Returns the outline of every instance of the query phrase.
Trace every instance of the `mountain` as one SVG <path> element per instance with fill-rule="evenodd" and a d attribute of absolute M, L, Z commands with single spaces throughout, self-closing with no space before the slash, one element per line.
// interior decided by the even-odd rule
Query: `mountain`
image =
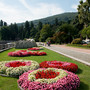
<path fill-rule="evenodd" d="M 45 18 L 34 20 L 33 21 L 34 25 L 37 25 L 39 21 L 43 23 L 44 24 L 49 23 L 50 24 L 54 24 L 55 22 L 56 17 L 60 23 L 60 21 L 63 21 L 67 22 L 69 20 L 72 20 L 79 14 L 76 12 L 72 12 L 68 13 L 64 13 L 56 15 L 50 16 Z M 25 24 L 23 23 L 16 23 L 19 25 Z M 31 22 L 31 21 L 30 20 L 30 22 Z"/>

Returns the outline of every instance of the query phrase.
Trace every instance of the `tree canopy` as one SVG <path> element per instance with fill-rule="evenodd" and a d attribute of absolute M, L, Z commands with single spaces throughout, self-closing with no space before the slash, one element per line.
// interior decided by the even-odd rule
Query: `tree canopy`
<path fill-rule="evenodd" d="M 82 0 L 80 1 L 80 5 L 78 5 L 78 15 L 79 21 L 80 23 L 84 23 L 84 27 L 85 27 L 89 26 L 90 20 L 90 0 L 86 0 L 86 2 L 82 2 L 84 1 Z"/>

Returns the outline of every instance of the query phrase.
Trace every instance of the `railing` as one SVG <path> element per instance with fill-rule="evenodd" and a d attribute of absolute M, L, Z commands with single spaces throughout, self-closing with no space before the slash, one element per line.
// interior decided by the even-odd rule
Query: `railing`
<path fill-rule="evenodd" d="M 14 45 L 16 44 L 10 43 L 6 43 L 8 44 L 0 44 L 0 52 L 10 49 L 16 46 Z"/>

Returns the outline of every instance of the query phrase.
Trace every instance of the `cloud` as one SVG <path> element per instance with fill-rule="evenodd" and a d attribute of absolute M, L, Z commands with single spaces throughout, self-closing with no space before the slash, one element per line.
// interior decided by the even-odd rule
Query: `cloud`
<path fill-rule="evenodd" d="M 78 6 L 78 5 L 73 4 L 72 6 L 72 10 L 73 9 L 77 10 Z"/>
<path fill-rule="evenodd" d="M 24 7 L 20 8 L 16 8 L 15 6 L 9 5 L 3 2 L 0 2 L 0 19 L 4 20 L 5 21 L 10 24 L 10 23 L 14 23 L 14 22 L 18 23 L 25 22 L 27 19 L 29 21 L 42 18 L 57 14 L 63 13 L 65 11 L 57 5 L 55 4 L 41 3 L 36 3 L 36 5 L 32 4 L 34 5 L 28 4 L 27 4 L 26 0 L 19 0 L 20 2 Z M 22 9 L 23 8 L 25 9 Z"/>
<path fill-rule="evenodd" d="M 78 6 L 80 3 L 79 2 L 76 4 L 74 4 L 70 7 L 73 9 L 77 10 Z M 83 0 L 84 3 L 86 0 Z M 81 0 L 79 0 L 79 1 L 80 1 Z"/>
<path fill-rule="evenodd" d="M 19 22 L 20 19 L 21 21 L 20 16 L 22 19 L 21 12 L 18 12 L 20 11 L 16 8 L 12 8 L 14 7 L 7 5 L 4 3 L 0 2 L 0 20 L 1 18 L 4 22 L 5 21 L 10 24 L 10 23 Z"/>
<path fill-rule="evenodd" d="M 65 11 L 57 5 L 55 4 L 41 3 L 36 3 L 38 4 L 31 6 L 33 5 L 27 4 L 26 0 L 19 0 L 24 6 L 26 8 L 30 11 L 29 12 L 32 16 L 31 15 L 32 19 L 34 19 L 41 18 L 53 15 L 62 13 Z"/>

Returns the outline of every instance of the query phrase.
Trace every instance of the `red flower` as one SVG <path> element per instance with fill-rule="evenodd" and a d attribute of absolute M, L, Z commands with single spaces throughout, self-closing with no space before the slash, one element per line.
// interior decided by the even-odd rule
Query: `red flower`
<path fill-rule="evenodd" d="M 40 48 L 38 47 L 34 47 L 36 48 L 28 48 L 28 50 L 40 50 Z"/>
<path fill-rule="evenodd" d="M 47 71 L 42 70 L 42 71 L 37 72 L 35 76 L 37 80 L 39 78 L 44 78 L 49 79 L 54 78 L 59 75 L 59 72 L 55 72 L 51 70 L 47 70 Z"/>
<path fill-rule="evenodd" d="M 9 67 L 13 67 L 26 66 L 30 66 L 31 64 L 31 62 L 30 61 L 26 62 L 14 61 L 8 63 L 6 63 L 5 66 Z"/>
<path fill-rule="evenodd" d="M 54 68 L 59 68 L 67 70 L 72 72 L 76 72 L 78 68 L 78 66 L 76 64 L 72 63 L 65 62 L 57 61 L 46 61 L 42 62 L 38 65 L 40 65 L 40 68 L 49 68 L 47 67 Z"/>
<path fill-rule="evenodd" d="M 25 50 L 18 50 L 20 51 L 10 52 L 9 51 L 8 56 L 14 56 L 19 57 L 17 56 L 21 57 L 26 56 L 32 56 L 30 55 L 35 56 L 39 56 L 46 55 L 46 52 L 34 51 L 35 52 L 29 51 L 29 52 Z"/>

